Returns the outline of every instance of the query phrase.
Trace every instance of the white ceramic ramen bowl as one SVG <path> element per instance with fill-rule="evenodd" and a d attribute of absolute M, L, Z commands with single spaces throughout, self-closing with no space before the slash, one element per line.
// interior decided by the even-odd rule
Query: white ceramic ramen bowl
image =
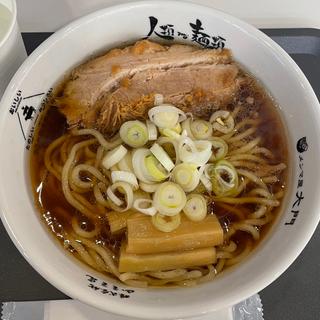
<path fill-rule="evenodd" d="M 295 259 L 307 243 L 316 228 L 320 215 L 320 173 L 319 168 L 320 140 L 320 109 L 316 97 L 304 75 L 287 54 L 269 38 L 253 27 L 233 17 L 206 7 L 180 2 L 151 1 L 126 4 L 102 10 L 81 18 L 57 32 L 40 46 L 25 62 L 16 74 L 7 89 L 1 104 L 0 127 L 0 198 L 2 221 L 16 246 L 35 269 L 52 284 L 69 296 L 109 312 L 135 317 L 151 319 L 168 319 L 194 316 L 226 307 L 235 303 L 259 291 L 276 279 Z M 254 253 L 246 261 L 211 282 L 191 288 L 169 289 L 133 289 L 117 284 L 113 280 L 98 274 L 68 256 L 47 230 L 35 208 L 30 185 L 29 168 L 29 150 L 33 135 L 34 124 L 42 109 L 41 102 L 65 72 L 98 52 L 140 39 L 151 33 L 150 38 L 158 40 L 161 30 L 158 26 L 171 24 L 169 35 L 176 40 L 193 43 L 190 23 L 202 24 L 203 32 L 209 35 L 209 44 L 219 46 L 223 43 L 232 50 L 236 59 L 265 85 L 279 103 L 281 115 L 287 127 L 290 153 L 290 185 L 281 217 Z M 153 32 L 150 28 L 150 16 L 155 25 Z M 224 38 L 214 42 L 211 36 Z"/>

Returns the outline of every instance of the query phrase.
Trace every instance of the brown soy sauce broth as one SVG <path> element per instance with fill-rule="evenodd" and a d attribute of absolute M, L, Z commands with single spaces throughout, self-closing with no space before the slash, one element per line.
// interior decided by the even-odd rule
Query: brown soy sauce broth
<path fill-rule="evenodd" d="M 30 165 L 31 169 L 32 185 L 36 204 L 45 223 L 55 238 L 64 243 L 64 233 L 68 233 L 72 229 L 71 224 L 71 220 L 76 215 L 80 221 L 80 224 L 86 231 L 93 227 L 87 219 L 67 202 L 63 194 L 61 183 L 51 174 L 47 173 L 44 163 L 44 153 L 49 144 L 57 138 L 68 131 L 68 127 L 65 118 L 54 105 L 54 97 L 47 105 L 40 124 L 37 128 L 31 155 Z M 279 112 L 278 107 L 269 94 L 265 92 L 261 85 L 249 75 L 243 72 L 244 76 L 250 78 L 249 85 L 247 81 L 232 104 L 225 107 L 231 111 L 240 104 L 241 110 L 235 120 L 236 123 L 248 117 L 257 117 L 261 120 L 256 135 L 262 137 L 261 145 L 273 151 L 274 158 L 273 161 L 276 164 L 282 162 L 288 164 L 288 154 L 286 134 Z M 107 222 L 105 218 L 101 217 L 98 221 L 101 225 L 101 232 L 96 238 L 96 243 L 100 243 L 109 247 L 117 256 L 120 246 L 122 238 L 118 236 L 112 236 L 108 228 Z M 237 221 L 237 217 L 217 204 L 213 203 L 210 209 L 217 215 L 224 229 L 227 230 L 230 223 Z M 281 205 L 280 208 L 273 210 L 275 217 L 272 222 L 260 228 L 261 237 L 259 241 L 254 242 L 255 247 L 259 244 L 277 219 L 281 210 Z M 285 189 L 287 180 L 286 169 L 285 173 L 278 174 L 278 182 L 273 184 L 271 192 L 276 193 L 281 189 Z M 244 232 L 237 232 L 231 239 L 241 246 L 250 236 Z M 244 208 L 249 212 L 253 212 L 256 206 L 248 205 Z M 57 86 L 56 95 L 59 96 L 59 86 Z M 251 188 L 249 184 L 246 188 Z"/>
<path fill-rule="evenodd" d="M 32 187 L 37 208 L 38 208 L 42 218 L 54 237 L 64 244 L 65 240 L 64 234 L 68 233 L 72 228 L 71 221 L 74 216 L 78 218 L 80 226 L 88 232 L 93 226 L 89 219 L 69 204 L 64 195 L 61 184 L 53 175 L 47 172 L 44 161 L 44 153 L 48 146 L 56 139 L 64 134 L 68 131 L 68 127 L 66 119 L 58 110 L 54 104 L 54 96 L 45 107 L 45 111 L 40 120 L 40 125 L 36 128 L 35 137 L 31 152 L 30 162 Z M 107 222 L 104 217 L 99 217 L 98 222 L 101 226 L 101 232 L 96 238 L 96 242 L 107 246 L 115 253 L 119 251 L 121 243 L 121 238 L 112 236 L 109 230 Z M 73 253 L 74 251 L 71 247 L 67 247 L 69 251 Z"/>
<path fill-rule="evenodd" d="M 248 73 L 243 72 L 244 76 L 250 79 L 250 85 L 241 87 L 239 94 L 233 105 L 227 107 L 227 109 L 232 110 L 239 104 L 244 106 L 238 114 L 234 122 L 237 123 L 249 116 L 253 117 L 257 116 L 261 121 L 254 136 L 259 136 L 262 138 L 260 145 L 272 150 L 273 158 L 270 162 L 270 164 L 286 163 L 287 169 L 281 173 L 277 173 L 278 182 L 272 184 L 270 191 L 273 195 L 281 190 L 287 191 L 288 177 L 289 155 L 287 136 L 285 126 L 281 118 L 279 108 L 277 104 L 268 92 L 266 92 L 261 84 Z M 283 209 L 285 194 L 280 206 L 272 210 L 274 217 L 272 221 L 261 227 L 257 227 L 260 233 L 260 240 L 253 242 L 253 250 L 256 249 L 272 228 L 279 217 Z M 216 204 L 213 211 L 219 218 L 221 224 L 226 232 L 230 224 L 239 220 L 234 214 Z M 238 232 L 230 238 L 238 245 L 242 244 L 251 237 L 248 233 L 242 232 Z M 240 206 L 246 211 L 252 213 L 257 209 L 255 205 L 248 204 Z M 251 188 L 250 183 L 246 188 Z M 224 268 L 233 268 L 234 266 Z"/>

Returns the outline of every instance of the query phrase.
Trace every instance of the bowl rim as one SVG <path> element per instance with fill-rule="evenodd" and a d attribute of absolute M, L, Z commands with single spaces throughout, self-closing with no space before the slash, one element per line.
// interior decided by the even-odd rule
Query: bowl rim
<path fill-rule="evenodd" d="M 123 11 L 132 10 L 139 7 L 176 6 L 182 6 L 204 10 L 224 20 L 234 23 L 238 29 L 248 32 L 257 40 L 261 41 L 271 50 L 281 56 L 286 62 L 289 67 L 295 72 L 296 76 L 304 86 L 304 90 L 310 101 L 310 105 L 314 106 L 314 113 L 318 112 L 319 119 L 320 121 L 319 102 L 312 88 L 304 74 L 288 54 L 276 43 L 262 32 L 251 25 L 233 16 L 213 8 L 193 3 L 176 1 L 153 1 L 149 0 L 126 3 L 101 9 L 77 19 L 56 32 L 41 44 L 25 61 L 16 73 L 3 96 L 0 105 L 9 97 L 11 89 L 17 86 L 24 79 L 24 75 L 35 65 L 42 54 L 47 51 L 66 34 L 78 28 L 80 25 L 100 16 L 108 15 Z M 94 307 L 118 314 L 131 317 L 149 318 L 149 315 L 160 310 L 155 307 L 145 306 L 141 309 L 139 306 L 127 305 L 123 308 L 123 301 L 118 301 L 112 300 L 112 303 L 106 303 L 107 308 L 103 308 L 99 302 L 93 301 L 89 302 L 84 291 L 74 289 L 59 280 L 57 276 L 36 263 L 27 253 L 24 248 L 24 244 L 19 241 L 19 235 L 15 233 L 14 227 L 9 224 L 6 217 L 10 215 L 10 210 L 6 210 L 3 187 L 0 187 L 0 198 L 1 218 L 7 232 L 17 248 L 36 271 L 57 288 L 68 295 Z M 269 270 L 263 279 L 256 279 L 254 290 L 260 291 L 280 276 L 293 262 L 298 256 L 309 241 L 315 230 L 320 219 L 320 211 L 318 215 L 314 214 L 308 228 L 305 230 L 306 236 L 303 241 L 295 244 L 295 249 L 286 254 L 286 258 L 280 259 L 277 265 L 277 270 Z M 167 310 L 161 309 L 161 315 L 157 316 L 162 319 L 176 317 L 194 316 L 199 315 L 202 311 L 196 310 L 188 313 L 179 311 L 176 308 L 173 315 L 173 309 Z M 225 306 L 231 305 L 248 297 L 253 294 L 252 289 L 246 288 L 243 292 L 230 295 L 225 300 Z M 202 314 L 217 310 L 211 304 L 210 298 L 200 305 L 203 311 Z M 4 116 L 0 121 L 0 128 L 3 127 L 3 122 Z M 320 207 L 320 198 L 318 201 Z"/>

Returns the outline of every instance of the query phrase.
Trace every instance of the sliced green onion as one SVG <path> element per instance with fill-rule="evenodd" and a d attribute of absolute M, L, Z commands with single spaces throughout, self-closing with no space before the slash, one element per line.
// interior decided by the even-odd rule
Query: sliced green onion
<path fill-rule="evenodd" d="M 116 164 L 126 155 L 127 151 L 127 150 L 122 144 L 114 149 L 108 152 L 105 156 L 102 161 L 102 165 L 107 169 L 109 169 Z"/>
<path fill-rule="evenodd" d="M 207 205 L 206 201 L 204 197 L 198 194 L 191 194 L 187 197 L 187 201 L 185 206 L 183 209 L 183 211 L 188 218 L 189 220 L 199 222 L 197 221 L 201 221 L 206 217 L 207 213 Z"/>
<path fill-rule="evenodd" d="M 154 193 L 161 184 L 162 183 L 155 183 L 151 184 L 145 183 L 141 181 L 139 184 L 141 190 L 142 190 L 148 193 Z"/>
<path fill-rule="evenodd" d="M 170 172 L 174 167 L 174 164 L 171 159 L 161 146 L 156 143 L 154 143 L 152 147 L 150 149 L 151 153 L 153 154 L 166 170 Z"/>
<path fill-rule="evenodd" d="M 122 171 L 133 172 L 132 161 L 132 155 L 131 151 L 128 150 L 128 151 L 124 157 L 117 163 L 118 168 Z"/>
<path fill-rule="evenodd" d="M 185 193 L 181 187 L 177 184 L 172 182 L 163 182 L 154 193 L 153 201 L 153 205 L 160 213 L 164 215 L 171 216 L 178 214 L 182 209 L 185 205 L 186 201 L 186 197 Z"/>
<path fill-rule="evenodd" d="M 227 154 L 228 150 L 228 146 L 226 142 L 222 139 L 217 137 L 211 137 L 209 139 L 212 144 L 212 154 L 210 158 L 210 161 L 217 161 L 223 159 Z"/>
<path fill-rule="evenodd" d="M 154 227 L 163 232 L 171 232 L 178 228 L 181 223 L 181 217 L 179 213 L 173 216 L 168 217 L 168 216 L 157 213 L 156 215 L 152 216 L 152 222 L 154 226 Z"/>
<path fill-rule="evenodd" d="M 168 172 L 165 169 L 157 159 L 154 155 L 148 155 L 145 159 L 145 166 L 148 173 L 152 178 L 152 180 L 157 182 L 165 180 L 168 176 Z"/>
<path fill-rule="evenodd" d="M 179 134 L 175 131 L 171 129 L 166 128 L 164 129 L 159 129 L 160 132 L 163 136 L 168 137 L 174 139 L 179 139 L 181 137 L 180 134 Z"/>
<path fill-rule="evenodd" d="M 203 173 L 200 177 L 200 180 L 203 185 L 208 192 L 212 192 L 212 183 L 210 179 L 206 177 L 207 176 Z"/>
<path fill-rule="evenodd" d="M 238 186 L 238 181 L 239 181 L 237 172 L 234 166 L 229 162 L 225 160 L 220 160 L 211 168 L 209 174 L 211 178 L 213 192 L 218 196 L 229 196 L 236 195 Z"/>
<path fill-rule="evenodd" d="M 176 123 L 178 124 L 174 127 L 169 129 L 170 128 L 165 128 L 159 129 L 160 132 L 163 136 L 175 139 L 179 139 L 181 137 L 180 134 L 182 132 L 182 128 L 180 124 L 181 123 Z"/>
<path fill-rule="evenodd" d="M 139 148 L 141 149 L 137 149 L 133 152 L 132 161 L 134 172 L 137 178 L 143 182 L 150 184 L 164 180 L 168 177 L 169 174 L 161 164 L 152 154 L 150 150 L 143 148 Z"/>
<path fill-rule="evenodd" d="M 212 125 L 210 122 L 203 120 L 198 119 L 196 120 L 195 120 L 191 123 L 190 128 L 193 135 L 196 139 L 206 139 L 212 135 L 212 130 L 213 132 Z"/>
<path fill-rule="evenodd" d="M 144 199 L 140 198 L 142 199 L 136 199 L 133 204 L 133 207 L 138 211 L 142 213 L 147 215 L 154 216 L 157 212 L 156 208 L 152 206 L 153 201 L 149 199 Z"/>
<path fill-rule="evenodd" d="M 113 183 L 120 181 L 126 182 L 130 184 L 134 189 L 138 189 L 139 185 L 136 177 L 133 173 L 125 171 L 112 171 L 111 174 L 111 178 Z"/>
<path fill-rule="evenodd" d="M 161 128 L 174 128 L 177 124 L 179 122 L 183 121 L 186 117 L 184 112 L 170 104 L 164 104 L 154 107 L 148 111 L 148 115 L 150 120 L 158 127 Z"/>
<path fill-rule="evenodd" d="M 195 138 L 191 130 L 191 124 L 192 120 L 191 118 L 187 118 L 186 120 L 182 122 L 182 130 L 185 131 L 187 136 L 193 140 L 195 140 Z"/>
<path fill-rule="evenodd" d="M 181 163 L 176 166 L 172 172 L 172 177 L 174 182 L 180 185 L 185 192 L 190 192 L 192 191 L 198 186 L 200 177 L 199 172 L 196 165 L 191 163 Z"/>
<path fill-rule="evenodd" d="M 178 145 L 179 149 L 179 153 L 181 153 L 181 150 L 184 149 L 189 152 L 196 152 L 197 150 L 194 142 L 190 137 L 186 136 L 182 137 L 184 138 L 181 138 Z"/>
<path fill-rule="evenodd" d="M 120 136 L 123 141 L 128 145 L 134 148 L 143 147 L 148 140 L 149 134 L 148 136 L 148 131 L 146 126 L 143 122 L 136 120 L 132 120 L 134 121 L 128 121 L 123 123 L 120 129 Z"/>
<path fill-rule="evenodd" d="M 167 153 L 170 157 L 171 159 L 175 159 L 175 164 L 178 164 L 180 160 L 178 150 L 178 141 L 171 139 L 167 137 L 159 137 L 157 141 L 158 144 L 163 147 L 163 148 Z"/>
<path fill-rule="evenodd" d="M 200 180 L 203 185 L 207 191 L 211 193 L 212 191 L 212 184 L 210 179 L 211 178 L 206 176 L 206 172 L 204 171 L 208 170 L 207 168 L 213 165 L 208 163 L 206 164 L 201 166 L 198 170 L 200 176 Z"/>
<path fill-rule="evenodd" d="M 182 128 L 179 122 L 178 124 L 177 122 L 176 126 L 170 129 L 171 130 L 178 134 L 180 134 L 182 132 Z M 160 129 L 160 133 L 161 132 L 165 129 Z"/>
<path fill-rule="evenodd" d="M 210 158 L 212 153 L 211 149 L 212 145 L 210 141 L 200 140 L 197 141 L 193 141 L 188 137 L 181 140 L 179 144 L 179 155 L 180 159 L 184 162 L 193 163 L 199 166 L 203 165 L 203 164 L 207 163 Z"/>
<path fill-rule="evenodd" d="M 210 123 L 212 123 L 212 125 L 213 129 L 222 133 L 226 134 L 231 132 L 234 128 L 234 120 L 232 116 L 229 111 L 224 110 L 220 110 L 213 113 L 210 118 Z"/>
<path fill-rule="evenodd" d="M 178 123 L 177 124 L 174 128 L 172 128 L 173 131 L 179 134 L 181 134 L 182 130 L 182 128 L 180 122 Z"/>
<path fill-rule="evenodd" d="M 140 148 L 135 150 L 134 150 L 132 154 L 132 164 L 134 172 L 136 176 L 139 180 L 144 182 L 147 183 L 152 183 L 154 182 L 152 178 L 148 173 L 145 164 L 145 160 L 147 156 L 151 154 L 150 150 L 145 148 Z"/>
<path fill-rule="evenodd" d="M 110 200 L 117 206 L 121 206 L 123 203 L 123 201 L 116 196 L 110 186 L 107 190 L 107 195 L 109 200 Z"/>
<path fill-rule="evenodd" d="M 150 141 L 155 140 L 157 140 L 157 129 L 154 123 L 149 120 L 147 120 L 146 123 L 147 128 L 148 132 L 148 138 Z"/>
<path fill-rule="evenodd" d="M 202 171 L 207 178 L 210 179 L 211 179 L 213 174 L 214 174 L 214 170 L 215 166 L 213 163 L 209 163 L 207 164 L 202 167 L 201 166 Z"/>
<path fill-rule="evenodd" d="M 117 182 L 107 188 L 107 195 L 109 200 L 110 206 L 116 211 L 122 212 L 127 210 L 131 208 L 133 204 L 133 192 L 132 188 L 128 183 L 124 182 Z M 126 207 L 120 207 L 123 205 L 124 201 L 119 198 L 115 193 L 116 189 L 117 190 L 124 195 L 125 200 L 126 204 Z"/>

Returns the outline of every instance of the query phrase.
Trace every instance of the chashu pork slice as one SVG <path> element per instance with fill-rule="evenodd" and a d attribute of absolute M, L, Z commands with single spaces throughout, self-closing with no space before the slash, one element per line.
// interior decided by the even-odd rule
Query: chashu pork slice
<path fill-rule="evenodd" d="M 145 118 L 149 109 L 154 106 L 154 93 L 159 93 L 163 94 L 165 102 L 173 104 L 186 112 L 192 112 L 195 116 L 208 119 L 214 110 L 231 102 L 237 86 L 236 78 L 238 71 L 236 65 L 229 65 L 217 65 L 213 67 L 212 65 L 187 66 L 182 68 L 174 68 L 167 70 L 150 70 L 136 74 L 126 85 L 120 87 L 100 101 L 100 115 L 98 119 L 98 127 L 103 129 L 105 124 L 111 125 L 111 127 L 118 128 L 118 125 L 126 121 L 134 119 Z M 131 113 L 126 111 L 131 109 Z"/>
<path fill-rule="evenodd" d="M 219 50 L 202 49 L 186 45 L 180 45 L 164 46 L 147 40 L 143 40 L 123 49 L 115 49 L 102 56 L 89 61 L 74 69 L 70 77 L 64 84 L 60 96 L 57 100 L 57 104 L 61 111 L 66 117 L 69 125 L 78 125 L 88 128 L 97 128 L 105 133 L 112 133 L 119 129 L 123 121 L 145 117 L 148 109 L 153 106 L 154 94 L 163 94 L 165 103 L 171 103 L 185 111 L 192 112 L 198 116 L 209 116 L 213 110 L 224 106 L 232 101 L 239 87 L 239 68 L 234 64 L 229 50 Z"/>

